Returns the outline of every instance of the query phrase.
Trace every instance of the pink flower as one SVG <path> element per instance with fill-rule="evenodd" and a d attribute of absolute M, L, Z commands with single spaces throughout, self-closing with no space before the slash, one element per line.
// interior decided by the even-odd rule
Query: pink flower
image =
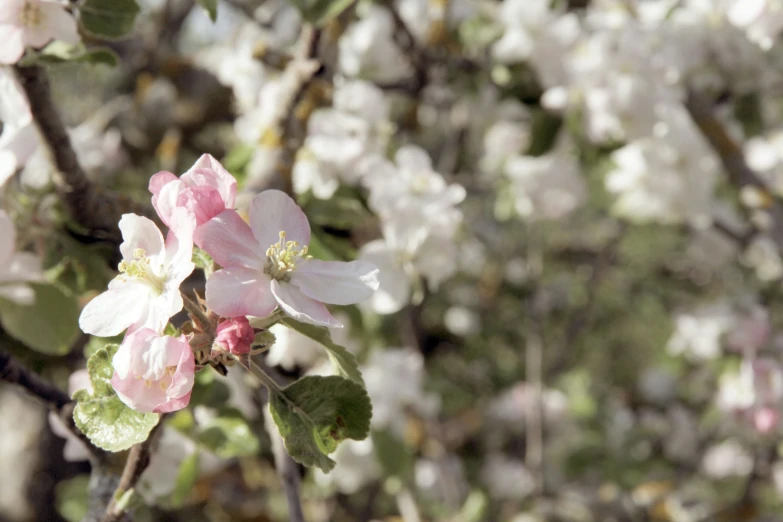
<path fill-rule="evenodd" d="M 170 231 L 164 244 L 163 235 L 151 220 L 134 214 L 124 214 L 118 224 L 125 241 L 119 246 L 124 259 L 119 266 L 120 274 L 109 283 L 108 290 L 96 297 L 83 309 L 79 321 L 81 329 L 86 333 L 103 337 L 117 335 L 127 328 L 148 328 L 161 333 L 170 318 L 182 309 L 183 302 L 179 289 L 181 283 L 193 271 L 191 231 L 183 230 L 181 239 Z"/>
<path fill-rule="evenodd" d="M 179 178 L 172 173 L 164 171 L 156 174 L 150 179 L 149 189 L 152 194 L 152 203 L 162 221 L 171 229 L 177 232 L 183 227 L 190 227 L 194 229 L 227 209 L 234 208 L 236 196 L 236 180 L 215 158 L 205 153 L 188 171 Z"/>
<path fill-rule="evenodd" d="M 40 48 L 54 39 L 76 44 L 80 41 L 76 21 L 61 3 L 47 0 L 3 0 L 0 5 L 0 64 L 14 64 L 22 57 L 26 46 Z"/>
<path fill-rule="evenodd" d="M 195 367 L 194 355 L 184 335 L 177 338 L 169 336 L 162 336 L 150 329 L 144 328 L 128 334 L 114 356 L 112 361 L 115 372 L 111 382 L 119 398 L 132 409 L 145 413 L 164 413 L 179 410 L 188 405 L 194 383 Z"/>
<path fill-rule="evenodd" d="M 310 238 L 310 225 L 304 213 L 289 196 L 278 190 L 267 190 L 253 198 L 249 210 L 249 226 L 234 210 L 227 210 L 202 225 L 196 232 L 195 239 L 223 268 L 212 275 L 206 285 L 206 298 L 208 306 L 216 313 L 224 317 L 250 316 L 266 316 L 279 305 L 287 314 L 298 320 L 317 325 L 332 327 L 342 326 L 329 312 L 323 303 L 342 305 L 353 304 L 368 298 L 378 287 L 378 269 L 371 263 L 364 261 L 340 262 L 315 260 L 307 255 Z"/>
<path fill-rule="evenodd" d="M 247 318 L 243 316 L 228 319 L 221 322 L 217 327 L 217 334 L 215 340 L 215 344 L 219 347 L 235 355 L 240 355 L 249 353 L 251 349 L 251 345 L 255 337 L 255 333 Z"/>
<path fill-rule="evenodd" d="M 753 425 L 757 431 L 763 434 L 768 434 L 774 431 L 779 425 L 781 416 L 779 410 L 773 407 L 762 407 L 752 412 L 752 419 Z"/>

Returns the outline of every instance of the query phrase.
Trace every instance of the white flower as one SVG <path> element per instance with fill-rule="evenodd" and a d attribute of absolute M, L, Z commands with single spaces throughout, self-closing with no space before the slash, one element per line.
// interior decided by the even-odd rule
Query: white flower
<path fill-rule="evenodd" d="M 334 468 L 328 475 L 319 469 L 315 469 L 315 480 L 320 485 L 333 487 L 343 494 L 351 495 L 358 492 L 360 488 L 381 476 L 381 469 L 375 456 L 372 438 L 368 437 L 366 440 L 357 441 L 349 439 L 341 442 L 335 451 L 330 457 L 337 463 Z"/>
<path fill-rule="evenodd" d="M 39 140 L 32 117 L 27 99 L 12 70 L 8 67 L 0 66 L 0 120 L 3 124 L 2 131 L 0 135 L 0 189 L 7 180 L 31 158 L 38 148 Z"/>
<path fill-rule="evenodd" d="M 674 355 L 684 355 L 691 359 L 698 360 L 709 360 L 720 356 L 722 336 L 730 330 L 736 321 L 729 306 L 723 302 L 700 309 L 692 313 L 680 313 L 675 320 L 675 330 L 667 345 L 669 352 Z"/>
<path fill-rule="evenodd" d="M 511 191 L 515 198 L 515 207 L 520 216 L 526 219 L 560 219 L 572 212 L 584 202 L 587 196 L 587 187 L 576 160 L 565 153 L 555 152 L 541 156 L 516 156 L 509 159 L 505 166 L 505 174 L 511 181 Z"/>
<path fill-rule="evenodd" d="M 757 277 L 764 282 L 779 280 L 783 275 L 783 265 L 778 248 L 774 240 L 767 236 L 756 236 L 746 248 L 741 257 L 742 263 L 754 269 Z"/>
<path fill-rule="evenodd" d="M 192 260 L 192 238 L 181 232 L 182 238 L 170 231 L 164 244 L 163 235 L 150 219 L 133 214 L 124 214 L 118 224 L 124 240 L 120 247 L 123 259 L 119 266 L 120 274 L 110 282 L 108 290 L 90 301 L 82 312 L 79 320 L 81 329 L 86 333 L 103 337 L 117 335 L 128 327 L 149 328 L 160 333 L 171 317 L 182 309 L 183 303 L 179 288 L 181 283 L 195 269 Z"/>
<path fill-rule="evenodd" d="M 42 281 L 40 258 L 30 253 L 16 251 L 16 231 L 13 223 L 5 211 L 0 210 L 0 298 L 24 305 L 29 305 L 33 303 L 35 296 L 33 289 L 26 283 Z"/>
<path fill-rule="evenodd" d="M 706 450 L 702 462 L 702 467 L 707 476 L 714 479 L 721 479 L 733 476 L 745 476 L 749 474 L 753 467 L 753 457 L 741 443 L 734 439 L 730 439 L 712 446 Z"/>
<path fill-rule="evenodd" d="M 266 362 L 273 366 L 280 366 L 289 371 L 297 367 L 310 368 L 320 359 L 324 357 L 326 353 L 322 346 L 317 342 L 292 329 L 280 324 L 276 324 L 269 329 L 275 336 L 275 341 L 266 354 Z"/>
<path fill-rule="evenodd" d="M 38 48 L 42 47 L 53 39 L 57 39 L 69 43 L 78 43 L 80 40 L 75 19 L 65 7 L 57 1 L 43 0 L 3 0 L 0 10 L 0 40 L 3 44 L 0 48 L 0 64 L 14 64 L 22 57 L 27 46 Z"/>

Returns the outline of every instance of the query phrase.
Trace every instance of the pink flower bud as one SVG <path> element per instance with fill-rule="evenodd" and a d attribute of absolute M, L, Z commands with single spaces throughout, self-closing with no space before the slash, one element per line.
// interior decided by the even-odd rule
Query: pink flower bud
<path fill-rule="evenodd" d="M 254 330 L 245 316 L 238 317 L 224 320 L 217 326 L 217 335 L 215 339 L 215 345 L 235 355 L 240 355 L 249 353 L 255 336 Z"/>
<path fill-rule="evenodd" d="M 753 423 L 756 430 L 763 434 L 768 434 L 775 430 L 779 424 L 780 420 L 780 413 L 777 409 L 770 407 L 763 407 L 754 412 L 753 417 Z"/>

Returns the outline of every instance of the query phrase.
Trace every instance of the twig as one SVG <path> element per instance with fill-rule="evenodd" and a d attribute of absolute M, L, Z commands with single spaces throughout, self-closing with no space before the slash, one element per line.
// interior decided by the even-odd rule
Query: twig
<path fill-rule="evenodd" d="M 186 292 L 182 291 L 181 294 L 183 301 L 184 307 L 191 316 L 194 319 L 198 322 L 200 327 L 214 338 L 216 334 L 215 326 L 213 323 L 199 305 L 188 296 Z"/>
<path fill-rule="evenodd" d="M 117 522 L 123 519 L 126 511 L 126 507 L 119 504 L 119 500 L 129 491 L 135 487 L 139 479 L 150 463 L 151 449 L 163 425 L 164 416 L 161 416 L 159 423 L 154 427 L 145 441 L 135 445 L 131 448 L 118 485 L 108 506 L 101 522 Z"/>
<path fill-rule="evenodd" d="M 100 193 L 87 177 L 71 144 L 69 136 L 52 99 L 48 79 L 44 71 L 40 66 L 24 67 L 15 67 L 20 83 L 28 98 L 32 115 L 35 120 L 45 143 L 51 151 L 56 166 L 62 177 L 57 185 L 59 193 L 64 202 L 69 214 L 77 224 L 87 229 L 93 236 L 108 239 L 118 244 L 122 241 L 116 224 L 119 220 L 120 206 L 116 197 Z"/>
<path fill-rule="evenodd" d="M 741 148 L 729 134 L 722 124 L 713 114 L 710 102 L 703 96 L 692 91 L 688 93 L 685 105 L 693 120 L 719 157 L 728 175 L 731 182 L 739 188 L 750 187 L 757 188 L 769 197 L 769 205 L 765 210 L 771 218 L 772 226 L 769 232 L 771 237 L 775 242 L 779 250 L 783 252 L 783 206 L 771 196 L 769 188 L 762 178 L 753 169 L 748 166 Z"/>

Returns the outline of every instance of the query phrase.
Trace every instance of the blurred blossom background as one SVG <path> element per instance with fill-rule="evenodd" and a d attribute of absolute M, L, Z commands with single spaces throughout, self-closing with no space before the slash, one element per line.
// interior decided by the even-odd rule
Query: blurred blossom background
<path fill-rule="evenodd" d="M 345 440 L 331 457 L 338 463 L 331 473 L 298 467 L 305 519 L 311 522 L 622 522 L 783 521 L 783 43 L 783 0 L 218 0 L 216 21 L 193 0 L 138 0 L 140 9 L 127 36 L 114 40 L 81 32 L 85 49 L 102 46 L 116 65 L 43 57 L 61 52 L 46 46 L 39 56 L 77 160 L 113 214 L 149 209 L 149 177 L 164 169 L 181 175 L 204 152 L 216 157 L 239 181 L 237 205 L 243 212 L 254 194 L 271 187 L 292 193 L 311 221 L 314 250 L 321 259 L 370 260 L 381 269 L 381 287 L 369 301 L 333 310 L 346 328 L 332 330 L 333 339 L 358 356 L 373 406 L 372 435 L 364 441 Z M 83 368 L 101 341 L 78 331 L 78 311 L 113 278 L 119 258 L 108 237 L 80 224 L 60 195 L 58 164 L 42 134 L 36 104 L 16 84 L 19 65 L 0 66 L 0 203 L 14 223 L 16 241 L 0 241 L 0 348 L 46 380 L 72 392 L 88 386 Z M 135 521 L 289 521 L 285 493 L 278 478 L 262 392 L 240 371 L 199 373 L 190 408 L 169 418 L 134 495 Z M 0 522 L 94 520 L 90 502 L 99 486 L 82 445 L 45 406 L 16 387 L 0 383 Z M 284 378 L 330 373 L 327 354 L 317 343 L 295 331 L 275 326 L 276 342 L 262 359 Z M 194 275 L 184 285 L 203 293 L 204 279 Z M 11 267 L 30 269 L 22 280 Z M 312 13 L 330 13 L 312 25 Z"/>

